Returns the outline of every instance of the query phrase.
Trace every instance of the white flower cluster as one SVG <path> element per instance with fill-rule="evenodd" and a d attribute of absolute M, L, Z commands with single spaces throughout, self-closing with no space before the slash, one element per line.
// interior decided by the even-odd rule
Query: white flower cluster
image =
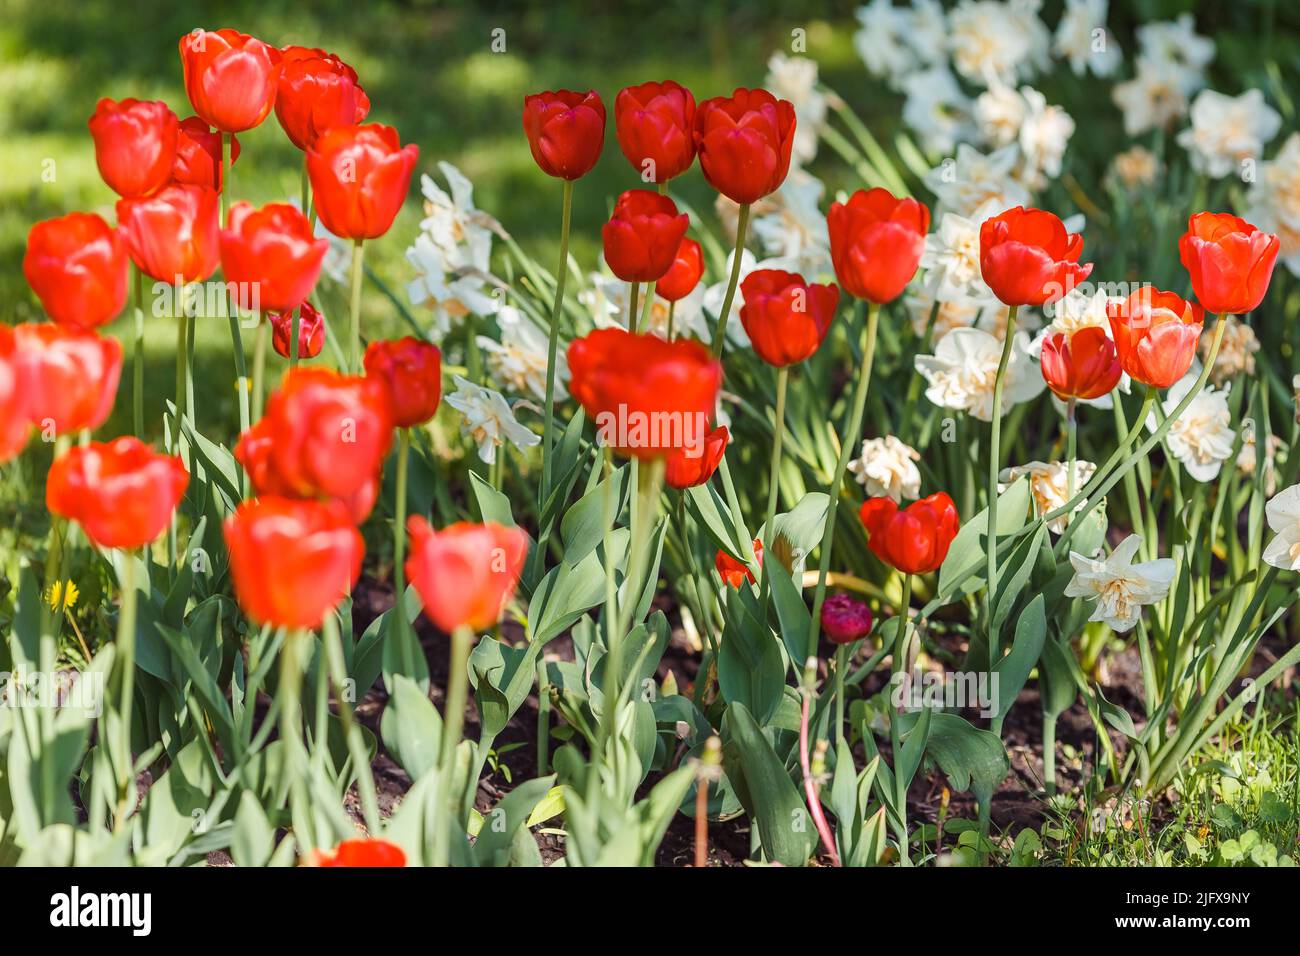
<path fill-rule="evenodd" d="M 1212 40 L 1196 33 L 1193 14 L 1183 13 L 1176 20 L 1149 23 L 1137 29 L 1138 49 L 1134 78 L 1117 85 L 1112 92 L 1114 102 L 1122 111 L 1126 133 L 1134 136 L 1153 129 L 1167 129 L 1187 112 L 1191 97 L 1205 85 L 1205 69 L 1214 58 L 1215 46 Z"/>

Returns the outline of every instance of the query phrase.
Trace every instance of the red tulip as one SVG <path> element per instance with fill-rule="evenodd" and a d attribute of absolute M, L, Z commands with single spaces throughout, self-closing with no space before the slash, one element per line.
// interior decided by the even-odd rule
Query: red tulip
<path fill-rule="evenodd" d="M 754 575 L 745 562 L 736 560 L 720 549 L 715 555 L 715 568 L 722 579 L 729 587 L 740 588 L 747 579 L 751 583 L 755 582 Z M 761 568 L 763 561 L 763 548 L 760 540 L 754 538 L 752 545 L 757 563 Z"/>
<path fill-rule="evenodd" d="M 667 272 L 656 284 L 655 291 L 658 296 L 670 302 L 680 301 L 693 291 L 703 275 L 704 267 L 702 248 L 698 242 L 688 237 L 683 237 L 678 247 L 672 264 Z"/>
<path fill-rule="evenodd" d="M 333 235 L 355 240 L 376 238 L 387 232 L 405 200 L 419 150 L 414 144 L 401 147 L 396 129 L 378 124 L 336 127 L 320 137 L 314 148 L 307 152 L 307 167 L 313 192 L 313 199 L 321 221 Z"/>
<path fill-rule="evenodd" d="M 15 334 L 11 326 L 0 323 L 0 465 L 20 454 L 26 444 L 31 430 L 31 423 L 27 416 L 23 396 L 20 390 L 16 356 Z"/>
<path fill-rule="evenodd" d="M 347 502 L 359 524 L 373 505 L 377 479 L 392 439 L 392 414 L 385 386 L 371 379 L 341 375 L 326 368 L 297 368 L 287 373 L 280 388 L 270 396 L 264 417 L 240 438 L 234 456 L 247 470 L 257 493 L 300 498 L 332 498 Z"/>
<path fill-rule="evenodd" d="M 827 334 L 839 297 L 839 288 L 833 284 L 808 284 L 798 274 L 763 268 L 749 273 L 740 285 L 743 301 L 740 318 L 756 354 L 766 362 L 779 368 L 805 360 L 816 352 Z"/>
<path fill-rule="evenodd" d="M 1179 240 L 1180 260 L 1190 275 L 1195 296 L 1206 310 L 1216 314 L 1239 314 L 1254 310 L 1266 294 L 1280 248 L 1279 236 L 1266 233 L 1241 218 L 1228 214 L 1202 212 L 1190 216 L 1187 232 Z"/>
<path fill-rule="evenodd" d="M 796 124 L 795 109 L 789 101 L 779 100 L 766 90 L 737 88 L 731 96 L 709 99 L 700 104 L 695 116 L 693 136 L 704 177 L 713 188 L 740 205 L 752 203 L 777 190 L 788 174 Z"/>
<path fill-rule="evenodd" d="M 83 328 L 93 328 L 107 323 L 121 312 L 127 297 L 127 254 L 121 236 L 96 214 L 72 213 L 65 216 L 37 223 L 30 229 L 23 264 L 24 275 L 47 313 L 56 323 Z"/>
<path fill-rule="evenodd" d="M 185 88 L 195 113 L 222 133 L 236 133 L 258 126 L 271 110 L 276 94 L 281 67 L 281 55 L 278 49 L 252 37 L 232 29 L 222 29 L 215 32 L 196 30 L 182 37 L 179 42 Z"/>
<path fill-rule="evenodd" d="M 1204 310 L 1200 304 L 1186 301 L 1175 294 L 1143 286 L 1136 290 L 1125 300 L 1108 304 L 1107 311 L 1121 367 L 1132 379 L 1157 388 L 1167 388 L 1186 374 L 1195 356 L 1204 321 Z"/>
<path fill-rule="evenodd" d="M 165 528 L 189 485 L 189 475 L 179 457 L 156 453 L 136 437 L 126 436 L 107 443 L 97 442 L 71 448 L 53 462 L 46 481 L 46 502 L 48 510 L 78 523 L 93 543 L 102 548 L 138 548 L 153 542 Z"/>
<path fill-rule="evenodd" d="M 175 160 L 172 172 L 173 181 L 177 183 L 204 186 L 220 192 L 222 187 L 221 144 L 221 134 L 213 131 L 201 117 L 193 116 L 180 122 L 179 127 Z M 232 135 L 230 139 L 227 161 L 232 168 L 239 156 L 241 149 L 238 139 Z"/>
<path fill-rule="evenodd" d="M 398 340 L 371 342 L 363 358 L 366 377 L 380 382 L 388 393 L 394 425 L 405 428 L 428 422 L 436 412 L 441 397 L 441 353 L 438 347 L 427 341 L 408 336 Z"/>
<path fill-rule="evenodd" d="M 237 202 L 229 209 L 228 228 L 219 231 L 222 269 L 226 283 L 235 285 L 234 298 L 241 309 L 258 312 L 291 312 L 305 301 L 314 288 L 329 247 L 328 238 L 313 239 L 312 226 L 304 214 L 287 203 L 270 203 L 258 210 L 246 202 Z"/>
<path fill-rule="evenodd" d="M 320 354 L 325 340 L 326 329 L 323 315 L 308 302 L 304 301 L 301 305 L 297 319 L 299 325 L 298 358 L 313 358 Z M 272 313 L 269 317 L 272 329 L 272 345 L 277 354 L 285 358 L 289 358 L 292 345 L 292 330 L 295 319 L 294 311 L 279 313 Z"/>
<path fill-rule="evenodd" d="M 667 196 L 647 190 L 636 189 L 624 192 L 617 201 L 612 216 L 602 229 L 605 260 L 617 277 L 629 282 L 651 282 L 662 278 L 672 265 L 689 223 L 687 214 L 679 214 L 675 203 Z"/>
<path fill-rule="evenodd" d="M 320 867 L 406 867 L 406 855 L 400 847 L 383 839 L 373 838 L 355 838 L 343 841 L 332 851 L 313 851 L 304 858 L 304 865 Z"/>
<path fill-rule="evenodd" d="M 490 523 L 480 525 L 460 521 L 440 531 L 433 530 L 424 518 L 417 515 L 408 520 L 411 550 L 405 566 L 406 575 L 421 597 L 426 616 L 443 632 L 450 633 L 461 626 L 480 631 L 496 624 L 505 603 L 513 593 L 529 549 L 528 536 L 522 529 Z"/>
<path fill-rule="evenodd" d="M 702 485 L 710 479 L 720 464 L 729 440 L 729 433 L 726 426 L 719 426 L 705 436 L 703 445 L 693 457 L 686 448 L 676 449 L 667 459 L 665 478 L 668 485 L 674 488 L 681 489 Z"/>
<path fill-rule="evenodd" d="M 14 365 L 18 387 L 28 420 L 41 429 L 53 428 L 56 435 L 69 435 L 85 429 L 94 430 L 106 420 L 113 406 L 122 365 L 122 348 L 117 339 L 99 336 L 92 332 L 45 323 L 14 326 Z"/>
<path fill-rule="evenodd" d="M 867 604 L 843 593 L 837 593 L 827 598 L 823 603 L 820 616 L 822 632 L 836 645 L 847 645 L 865 637 L 871 632 L 873 624 L 873 616 Z"/>
<path fill-rule="evenodd" d="M 346 508 L 336 502 L 303 501 L 274 496 L 265 496 L 243 502 L 225 523 L 224 532 L 236 598 L 244 613 L 257 624 L 296 629 L 317 629 L 328 614 L 352 589 L 359 577 L 365 545 Z"/>
<path fill-rule="evenodd" d="M 120 200 L 117 205 L 117 217 L 131 258 L 142 272 L 161 283 L 181 284 L 205 280 L 215 272 L 220 260 L 219 233 L 219 197 L 214 190 L 203 186 L 172 184 L 150 197 Z"/>
<path fill-rule="evenodd" d="M 686 171 L 694 161 L 696 151 L 693 132 L 696 105 L 693 93 L 672 80 L 661 82 L 648 82 L 621 90 L 615 100 L 615 122 L 617 139 L 624 154 L 646 182 L 664 183 Z"/>
<path fill-rule="evenodd" d="M 104 98 L 99 100 L 94 114 L 87 123 L 94 142 L 97 166 L 105 183 L 122 197 L 138 197 L 153 193 L 170 182 L 175 158 L 179 124 L 176 116 L 166 104 L 160 101 L 141 101 L 129 98 L 119 102 Z"/>
<path fill-rule="evenodd" d="M 856 298 L 883 305 L 897 298 L 913 277 L 918 267 L 930 221 L 929 208 L 911 198 L 898 199 L 883 188 L 856 191 L 846 203 L 832 203 L 827 216 L 831 256 L 836 277 L 845 291 Z"/>
<path fill-rule="evenodd" d="M 593 91 L 582 93 L 560 89 L 524 96 L 523 125 L 534 161 L 547 175 L 572 181 L 581 178 L 595 165 L 603 148 L 606 118 L 605 107 L 598 94 Z"/>
<path fill-rule="evenodd" d="M 940 492 L 919 500 L 902 509 L 889 497 L 869 498 L 860 508 L 860 518 L 867 532 L 869 549 L 883 562 L 905 573 L 922 574 L 933 572 L 940 567 L 959 528 L 958 514 L 954 504 L 947 494 Z"/>
<path fill-rule="evenodd" d="M 647 460 L 666 456 L 688 443 L 691 435 L 703 437 L 714 414 L 722 373 L 720 363 L 699 342 L 679 340 L 669 343 L 653 335 L 635 335 L 618 328 L 597 330 L 571 343 L 567 354 L 571 376 L 570 391 L 596 423 L 599 441 L 623 454 Z"/>
<path fill-rule="evenodd" d="M 1011 306 L 1032 305 L 1037 306 L 1056 301 L 1092 272 L 1092 264 L 1078 265 L 1078 259 L 1084 246 L 1081 235 L 1068 233 L 1060 219 L 1050 212 L 1017 206 L 985 221 L 980 228 L 980 256 L 982 277 L 1000 301 Z"/>
<path fill-rule="evenodd" d="M 1052 392 L 1061 400 L 1078 399 L 1089 400 L 1098 398 L 1110 392 L 1118 383 L 1123 373 L 1115 344 L 1100 327 L 1088 326 L 1070 333 L 1057 331 L 1049 334 L 1042 343 L 1040 357 L 1043 376 Z"/>
<path fill-rule="evenodd" d="M 282 67 L 274 109 L 279 123 L 294 145 L 303 150 L 312 149 L 322 134 L 336 127 L 361 124 L 369 113 L 370 101 L 360 84 L 355 70 L 336 56 L 319 49 L 291 46 L 282 50 Z"/>

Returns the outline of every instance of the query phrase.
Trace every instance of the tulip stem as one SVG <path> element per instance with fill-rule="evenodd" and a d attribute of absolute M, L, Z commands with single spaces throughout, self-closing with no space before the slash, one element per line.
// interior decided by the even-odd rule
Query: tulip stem
<path fill-rule="evenodd" d="M 875 303 L 867 303 L 866 321 L 863 336 L 861 363 L 851 405 L 847 432 L 840 437 L 840 449 L 834 473 L 828 489 L 828 509 L 821 541 L 818 576 L 807 642 L 807 656 L 815 656 L 820 634 L 820 614 L 824 600 L 834 538 L 836 518 L 844 475 L 851 455 L 860 437 L 863 415 L 870 382 L 877 334 L 880 306 Z"/>
<path fill-rule="evenodd" d="M 778 503 L 787 387 L 789 370 L 787 365 L 777 371 L 777 379 L 774 426 L 774 438 L 770 466 L 767 508 L 762 537 L 766 540 L 769 550 L 774 547 L 773 527 Z M 771 562 L 763 566 L 760 598 L 761 610 L 760 620 L 766 624 L 770 604 L 771 588 L 768 572 Z"/>
<path fill-rule="evenodd" d="M 897 836 L 902 866 L 911 866 L 908 849 L 909 841 L 907 825 L 907 782 L 899 774 L 901 750 L 901 715 L 906 705 L 890 710 L 891 745 L 894 763 L 895 801 L 898 821 Z M 901 598 L 899 606 L 899 624 L 892 664 L 893 675 L 906 675 L 910 625 L 910 605 L 912 589 L 912 573 L 904 572 Z M 893 682 L 890 686 L 902 686 Z"/>
<path fill-rule="evenodd" d="M 291 817 L 300 851 L 307 849 L 315 840 L 307 813 L 309 805 L 305 783 L 306 757 L 302 736 L 301 715 L 302 657 L 303 649 L 310 635 L 309 631 L 293 631 L 288 633 L 280 652 L 280 674 L 275 699 L 279 706 L 280 739 L 284 742 L 285 757 L 282 769 L 281 794 L 287 789 L 291 795 Z M 316 746 L 327 747 L 326 740 L 318 740 Z M 316 679 L 324 681 L 324 667 Z"/>
<path fill-rule="evenodd" d="M 673 341 L 674 335 L 675 300 L 669 302 L 669 308 L 668 308 L 666 337 L 669 342 Z"/>
<path fill-rule="evenodd" d="M 991 624 L 997 594 L 998 574 L 996 542 L 998 490 L 998 481 L 1000 470 L 1002 403 L 1003 390 L 1015 336 L 1018 306 L 1012 304 L 1009 308 L 1002 350 L 993 388 L 991 416 L 991 431 L 989 459 L 986 554 L 988 588 L 987 593 L 988 612 Z M 990 670 L 1000 659 L 1000 635 L 990 630 L 988 637 Z"/>
<path fill-rule="evenodd" d="M 414 662 L 407 659 L 407 652 L 412 642 L 405 640 L 410 623 L 407 618 L 405 599 L 406 586 L 405 571 L 407 496 L 411 435 L 410 428 L 398 428 L 398 450 L 395 495 L 394 552 L 394 613 L 396 617 L 394 625 L 398 630 L 397 639 L 399 666 L 397 672 L 412 675 L 415 671 Z"/>
<path fill-rule="evenodd" d="M 252 389 L 252 408 L 251 421 L 255 422 L 261 419 L 263 413 L 264 401 L 266 355 L 269 329 L 269 319 L 264 315 L 259 317 L 258 325 L 255 338 Z"/>
<path fill-rule="evenodd" d="M 338 621 L 331 610 L 326 616 L 322 628 L 324 648 L 338 704 L 339 716 L 356 777 L 364 820 L 371 835 L 378 834 L 381 822 L 374 779 L 369 756 L 359 725 L 354 720 L 353 705 L 349 697 L 351 693 Z M 327 741 L 318 740 L 316 746 L 328 746 Z"/>
<path fill-rule="evenodd" d="M 143 440 L 144 434 L 144 368 L 145 324 L 143 306 L 143 274 L 139 267 L 132 265 L 134 283 L 135 327 L 133 366 L 133 423 L 135 435 Z"/>
<path fill-rule="evenodd" d="M 451 776 L 455 763 L 455 752 L 461 742 L 465 708 L 467 699 L 468 663 L 474 632 L 468 625 L 459 625 L 451 634 L 451 650 L 447 692 L 444 707 L 443 738 L 439 759 L 439 775 L 437 784 L 439 813 L 448 812 L 452 822 L 463 832 L 463 821 L 458 821 L 450 812 L 454 804 L 454 794 L 451 789 Z M 445 821 L 439 821 L 434 866 L 447 866 L 449 846 L 447 841 L 451 830 Z"/>
<path fill-rule="evenodd" d="M 740 204 L 734 253 L 731 272 L 727 288 L 714 332 L 712 347 L 714 358 L 721 358 L 724 345 L 726 328 L 739 279 L 743 256 L 744 246 L 750 214 L 750 203 Z"/>
<path fill-rule="evenodd" d="M 563 189 L 561 233 L 558 265 L 555 278 L 556 288 L 549 329 L 542 449 L 543 473 L 539 506 L 544 504 L 551 488 L 552 470 L 552 443 L 554 427 L 554 399 L 559 330 L 568 266 L 568 251 L 573 190 L 573 181 L 565 180 Z M 540 546 L 544 548 L 547 542 L 543 541 Z"/>
<path fill-rule="evenodd" d="M 638 333 L 638 324 L 640 293 L 640 283 L 635 281 L 630 283 L 629 306 L 628 310 L 627 323 L 628 331 L 633 334 Z"/>
<path fill-rule="evenodd" d="M 835 722 L 834 739 L 837 746 L 844 740 L 845 706 L 845 674 L 848 664 L 849 645 L 843 644 L 837 646 L 834 657 L 833 686 L 833 693 L 835 701 Z"/>
<path fill-rule="evenodd" d="M 356 239 L 354 247 L 354 252 L 351 267 L 350 326 L 350 372 L 355 375 L 361 375 L 362 369 L 360 319 L 362 286 L 364 259 L 364 239 Z"/>
<path fill-rule="evenodd" d="M 121 597 L 115 642 L 121 676 L 121 695 L 119 705 L 121 737 L 119 754 L 123 762 L 118 768 L 118 802 L 114 831 L 119 833 L 134 805 L 135 776 L 131 746 L 131 733 L 134 687 L 137 594 L 135 582 L 135 556 L 133 551 L 123 550 L 120 554 L 122 559 L 120 579 Z"/>
<path fill-rule="evenodd" d="M 291 323 L 289 353 L 289 363 L 290 369 L 296 369 L 299 363 L 299 354 L 300 344 L 302 307 L 300 306 L 291 314 Z"/>
<path fill-rule="evenodd" d="M 645 297 L 638 326 L 638 330 L 646 331 L 649 330 L 649 319 L 653 310 L 653 304 L 655 296 L 655 283 L 647 281 L 645 291 Z"/>
<path fill-rule="evenodd" d="M 1073 396 L 1068 399 L 1066 414 L 1067 448 L 1067 501 L 1074 496 L 1076 480 L 1077 434 L 1077 399 Z"/>

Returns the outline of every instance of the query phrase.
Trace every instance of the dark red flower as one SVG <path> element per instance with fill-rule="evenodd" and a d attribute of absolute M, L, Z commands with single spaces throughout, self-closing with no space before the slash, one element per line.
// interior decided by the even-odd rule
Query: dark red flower
<path fill-rule="evenodd" d="M 94 328 L 110 321 L 121 312 L 127 297 L 127 252 L 121 236 L 96 214 L 72 213 L 65 216 L 37 223 L 30 229 L 23 264 L 24 275 L 48 315 L 56 323 L 83 328 Z"/>
<path fill-rule="evenodd" d="M 685 172 L 694 161 L 695 147 L 693 131 L 696 106 L 694 97 L 688 89 L 671 80 L 660 82 L 647 82 L 621 90 L 615 100 L 615 122 L 617 138 L 622 152 L 646 182 L 663 183 Z"/>
<path fill-rule="evenodd" d="M 292 344 L 292 334 L 295 312 L 301 312 L 297 319 L 299 326 L 298 358 L 313 358 L 320 354 L 325 340 L 326 328 L 323 315 L 309 302 L 304 301 L 299 310 L 280 313 L 272 313 L 269 317 L 272 328 L 272 345 L 277 354 L 285 358 L 289 357 Z"/>
<path fill-rule="evenodd" d="M 762 268 L 749 273 L 740 285 L 743 301 L 740 318 L 756 354 L 766 362 L 776 367 L 784 367 L 807 359 L 818 350 L 829 329 L 839 297 L 839 288 L 833 284 L 808 284 L 799 274 Z"/>
<path fill-rule="evenodd" d="M 617 201 L 611 217 L 602 230 L 605 261 L 617 277 L 629 282 L 653 282 L 664 276 L 672 265 L 689 223 L 688 215 L 678 213 L 675 203 L 667 196 L 648 190 L 637 189 L 624 192 Z"/>
<path fill-rule="evenodd" d="M 583 93 L 566 90 L 540 92 L 524 97 L 523 126 L 535 162 L 547 175 L 572 181 L 581 178 L 595 165 L 603 148 L 606 118 L 605 107 L 598 94 L 593 91 Z"/>
<path fill-rule="evenodd" d="M 860 518 L 867 532 L 869 548 L 881 561 L 905 573 L 922 574 L 933 572 L 941 566 L 959 529 L 959 518 L 954 504 L 947 494 L 940 492 L 914 502 L 902 510 L 890 497 L 869 498 L 860 508 Z"/>
<path fill-rule="evenodd" d="M 795 109 L 789 101 L 779 100 L 766 90 L 737 88 L 730 97 L 719 97 L 703 101 L 696 112 L 693 135 L 703 174 L 713 188 L 740 205 L 752 203 L 777 190 L 788 174 L 796 124 Z"/>
<path fill-rule="evenodd" d="M 428 422 L 436 412 L 441 397 L 441 353 L 438 347 L 427 341 L 408 336 L 401 339 L 372 342 L 367 348 L 364 358 L 364 368 L 367 377 L 381 383 L 388 393 L 394 425 L 404 428 Z"/>
<path fill-rule="evenodd" d="M 873 624 L 873 616 L 867 604 L 844 593 L 837 593 L 827 598 L 823 603 L 820 618 L 822 631 L 834 644 L 845 645 L 850 644 L 865 637 L 871 632 Z"/>

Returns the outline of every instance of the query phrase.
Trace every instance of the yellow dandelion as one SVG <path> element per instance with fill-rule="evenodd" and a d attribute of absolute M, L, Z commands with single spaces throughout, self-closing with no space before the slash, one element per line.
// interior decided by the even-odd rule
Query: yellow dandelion
<path fill-rule="evenodd" d="M 47 589 L 45 597 L 51 609 L 56 611 L 61 610 L 67 611 L 74 607 L 79 597 L 79 590 L 73 580 L 67 580 L 66 585 L 61 581 L 57 581 Z"/>

